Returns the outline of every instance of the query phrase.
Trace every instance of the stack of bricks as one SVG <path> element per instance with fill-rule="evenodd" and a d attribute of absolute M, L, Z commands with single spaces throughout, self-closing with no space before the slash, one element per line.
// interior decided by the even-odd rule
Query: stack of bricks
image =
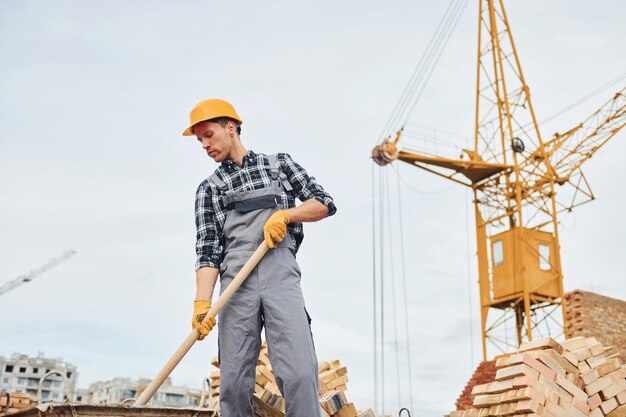
<path fill-rule="evenodd" d="M 474 373 L 461 394 L 455 403 L 457 410 L 463 410 L 472 407 L 473 399 L 472 392 L 473 386 L 484 384 L 495 380 L 496 368 L 496 360 L 486 361 L 481 362 Z"/>
<path fill-rule="evenodd" d="M 550 338 L 533 341 L 523 344 L 517 353 L 497 359 L 495 381 L 475 386 L 472 391 L 473 398 L 473 407 L 452 412 L 449 417 L 504 417 L 508 416 L 545 417 L 626 417 L 626 366 L 622 365 L 617 350 L 613 347 L 604 347 L 594 338 L 576 337 L 560 344 Z"/>
<path fill-rule="evenodd" d="M 626 362 L 626 302 L 621 300 L 585 291 L 577 290 L 565 294 L 566 330 L 566 337 L 571 338 L 579 336 L 589 337 L 596 336 L 605 346 L 610 345 L 615 346 L 620 352 L 622 362 Z"/>
<path fill-rule="evenodd" d="M 324 362 L 318 364 L 321 413 L 323 417 L 376 417 L 371 409 L 364 410 L 359 412 L 353 404 L 347 400 L 345 393 L 347 389 L 348 376 L 346 367 L 341 365 L 339 360 Z M 269 357 L 265 340 L 261 347 L 257 363 L 253 403 L 255 416 L 260 417 L 285 417 L 285 402 L 277 385 Z M 219 370 L 210 373 L 211 389 L 211 400 L 212 408 L 219 411 L 219 393 L 220 377 Z M 218 359 L 214 358 L 211 364 L 219 368 Z"/>
<path fill-rule="evenodd" d="M 21 393 L 11 393 L 7 395 L 6 393 L 0 393 L 0 415 L 6 415 L 16 413 L 23 410 L 32 408 L 35 405 L 29 394 Z"/>

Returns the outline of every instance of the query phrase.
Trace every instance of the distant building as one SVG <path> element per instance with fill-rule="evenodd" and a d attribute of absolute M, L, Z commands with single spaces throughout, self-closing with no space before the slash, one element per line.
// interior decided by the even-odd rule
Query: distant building
<path fill-rule="evenodd" d="M 14 353 L 10 358 L 0 357 L 0 391 L 10 392 L 27 393 L 31 395 L 35 398 L 40 380 L 45 374 L 53 370 L 60 371 L 67 378 L 68 386 L 66 387 L 62 377 L 58 375 L 51 375 L 43 381 L 42 390 L 42 399 L 49 401 L 64 401 L 68 390 L 72 395 L 75 389 L 77 377 L 76 367 L 70 363 L 64 362 L 62 358 L 51 359 L 45 357 L 41 352 L 35 357 L 30 357 L 24 354 Z"/>
<path fill-rule="evenodd" d="M 78 390 L 75 400 L 88 404 L 98 405 L 99 404 L 118 404 L 128 399 L 137 398 L 139 393 L 143 391 L 151 381 L 148 379 L 132 380 L 129 378 L 114 378 L 114 380 L 98 382 L 91 384 L 87 390 Z M 172 407 L 197 407 L 201 396 L 201 391 L 196 389 L 190 389 L 185 386 L 173 386 L 169 377 L 151 399 L 150 404 Z"/>
<path fill-rule="evenodd" d="M 75 366 L 66 362 L 61 358 L 52 359 L 44 357 L 43 353 L 39 353 L 35 358 L 24 354 L 14 353 L 10 358 L 0 357 L 0 391 L 14 393 L 29 393 L 35 400 L 40 379 L 47 373 L 53 370 L 59 371 L 67 378 L 68 386 L 66 387 L 62 377 L 58 375 L 51 375 L 42 383 L 42 400 L 47 401 L 64 401 L 68 391 L 72 401 L 90 404 L 118 404 L 127 399 L 138 398 L 137 394 L 142 392 L 151 381 L 147 379 L 133 380 L 129 378 L 116 378 L 112 380 L 93 383 L 86 389 L 76 389 L 77 372 Z M 185 386 L 173 386 L 169 377 L 153 397 L 150 404 L 172 407 L 198 407 L 201 395 L 201 391 L 197 389 L 190 389 Z"/>

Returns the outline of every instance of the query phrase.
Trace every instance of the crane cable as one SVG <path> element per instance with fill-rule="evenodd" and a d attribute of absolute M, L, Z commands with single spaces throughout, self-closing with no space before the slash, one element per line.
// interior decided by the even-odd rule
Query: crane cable
<path fill-rule="evenodd" d="M 375 192 L 375 172 L 376 166 L 374 162 L 371 162 L 372 168 L 372 178 L 371 176 L 372 184 L 372 278 L 373 310 L 373 364 L 374 380 L 373 389 L 374 407 L 376 410 L 378 394 L 377 388 L 378 384 L 378 380 L 377 365 L 378 361 L 377 354 L 377 328 L 376 324 L 377 320 L 377 313 L 376 302 L 377 298 L 376 283 L 376 271 L 377 267 L 376 260 L 376 218 L 375 207 L 376 203 Z"/>
<path fill-rule="evenodd" d="M 409 401 L 410 409 L 414 411 L 413 402 L 412 369 L 411 362 L 411 352 L 409 332 L 408 321 L 408 306 L 406 282 L 406 271 L 404 249 L 403 219 L 402 212 L 402 207 L 400 187 L 400 178 L 398 170 L 396 170 L 398 185 L 397 184 L 398 192 L 397 191 L 398 199 L 398 218 L 400 234 L 400 250 L 401 264 L 403 291 L 403 300 L 405 316 L 405 331 L 408 372 L 409 390 Z"/>
<path fill-rule="evenodd" d="M 459 0 L 454 9 L 450 17 L 450 21 L 447 32 L 443 33 L 440 43 L 440 48 L 436 51 L 437 55 L 432 58 L 433 62 L 429 69 L 427 74 L 421 84 L 421 89 L 417 92 L 410 109 L 407 114 L 404 124 L 407 122 L 422 94 L 444 51 L 453 32 L 456 27 L 461 16 L 469 0 Z"/>
<path fill-rule="evenodd" d="M 445 12 L 419 61 L 395 106 L 380 135 L 379 140 L 389 136 L 393 129 L 397 128 L 399 122 L 404 118 L 403 123 L 407 122 L 419 99 L 442 54 L 446 47 L 451 35 L 458 23 L 459 19 L 469 0 L 451 0 Z"/>
<path fill-rule="evenodd" d="M 607 89 L 616 84 L 626 79 L 626 71 L 610 81 L 606 83 L 582 97 L 578 100 L 556 113 L 544 119 L 537 123 L 538 125 L 542 125 L 547 122 L 552 120 L 561 115 L 576 107 L 586 101 L 596 96 Z M 533 124 L 530 122 L 522 126 L 523 129 Z"/>
<path fill-rule="evenodd" d="M 395 360 L 396 368 L 396 382 L 397 386 L 396 390 L 398 397 L 398 410 L 402 404 L 402 393 L 400 387 L 400 374 L 399 353 L 398 340 L 397 317 L 396 287 L 395 282 L 395 263 L 393 257 L 396 252 L 394 250 L 393 227 L 391 223 L 391 201 L 389 181 L 389 176 L 386 172 L 385 178 L 386 194 L 386 200 L 388 231 L 390 259 L 392 304 L 394 337 Z"/>
<path fill-rule="evenodd" d="M 470 370 L 473 370 L 474 366 L 474 336 L 472 318 L 473 309 L 472 304 L 472 294 L 471 271 L 470 248 L 470 229 L 469 225 L 470 221 L 469 210 L 469 205 L 467 201 L 465 201 L 466 211 L 466 241 L 467 263 L 468 291 L 469 328 L 470 342 L 470 357 L 471 361 L 470 366 Z M 466 187 L 465 199 L 468 200 L 468 193 L 469 191 Z M 471 203 L 471 200 L 468 202 Z"/>
<path fill-rule="evenodd" d="M 408 308 L 403 227 L 402 202 L 400 194 L 401 179 L 395 169 L 398 198 L 397 202 L 398 222 L 393 222 L 390 179 L 388 171 L 379 170 L 377 179 L 375 173 L 376 167 L 373 163 L 372 176 L 372 270 L 373 315 L 374 319 L 373 328 L 374 339 L 373 344 L 374 358 L 373 362 L 374 374 L 374 406 L 380 403 L 381 407 L 380 411 L 384 414 L 387 400 L 385 395 L 386 377 L 385 351 L 386 347 L 385 332 L 385 303 L 386 299 L 385 288 L 385 278 L 389 271 L 391 282 L 391 296 L 394 326 L 393 331 L 393 346 L 395 355 L 396 389 L 398 408 L 403 405 L 403 395 L 401 386 L 402 374 L 400 364 L 400 352 L 398 322 L 399 317 L 397 309 L 399 304 L 396 300 L 398 287 L 396 284 L 395 245 L 400 245 L 400 268 L 402 280 L 403 296 L 402 301 L 404 312 L 404 327 L 406 342 L 406 354 L 409 404 L 413 409 L 413 389 L 410 340 L 409 333 Z M 397 226 L 400 230 L 399 243 L 394 230 Z"/>
<path fill-rule="evenodd" d="M 384 317 L 385 309 L 384 276 L 385 268 L 384 260 L 385 256 L 384 247 L 385 240 L 383 228 L 384 224 L 385 204 L 386 200 L 389 217 L 389 245 L 392 246 L 391 215 L 388 176 L 379 170 L 378 182 L 380 206 L 379 210 L 378 233 L 376 233 L 376 189 L 374 171 L 372 171 L 372 242 L 373 258 L 372 264 L 373 274 L 372 285 L 373 289 L 374 319 L 373 327 L 374 339 L 374 402 L 377 403 L 379 382 L 378 370 L 379 344 L 380 346 L 380 369 L 381 373 L 380 396 L 381 409 L 384 414 L 385 406 L 385 323 Z M 395 107 L 380 136 L 383 138 L 391 134 L 390 129 L 398 124 L 404 115 L 404 124 L 406 124 L 439 60 L 462 13 L 469 0 L 451 0 L 437 28 Z M 397 341 L 398 337 L 396 320 L 395 281 L 392 260 L 392 296 L 394 308 L 394 330 L 396 357 L 396 370 L 397 382 L 399 386 L 399 358 Z M 404 294 L 405 322 L 405 331 L 407 335 L 407 356 L 409 364 L 409 384 L 411 408 L 413 403 L 412 388 L 412 375 L 410 363 L 410 347 L 408 335 L 408 306 L 405 289 Z M 403 286 L 406 290 L 406 278 L 404 264 L 404 252 L 403 235 L 401 235 L 401 246 Z M 377 305 L 380 299 L 380 343 L 378 337 L 377 321 L 378 317 Z M 380 294 L 377 294 L 377 284 L 376 279 L 377 271 L 380 271 Z M 376 244 L 377 240 L 380 260 L 376 265 Z M 401 178 L 398 174 L 398 191 Z M 401 401 L 401 394 L 398 386 L 399 401 Z M 401 211 L 400 198 L 398 209 Z M 385 200 L 385 190 L 388 196 Z"/>
<path fill-rule="evenodd" d="M 384 272 L 384 243 L 383 224 L 384 214 L 382 208 L 382 198 L 380 198 L 381 203 L 381 208 L 379 211 L 380 218 L 379 225 L 380 229 L 379 233 L 380 243 L 380 291 L 380 306 L 381 340 L 381 406 L 382 413 L 384 414 L 385 410 L 385 342 L 385 335 L 384 306 L 384 278 L 383 280 Z M 379 170 L 379 187 L 380 197 L 384 195 L 383 186 L 384 188 L 383 176 L 384 170 Z"/>
<path fill-rule="evenodd" d="M 423 70 L 430 57 L 431 53 L 435 46 L 436 41 L 439 37 L 439 33 L 443 31 L 444 26 L 444 22 L 446 22 L 453 6 L 457 0 L 452 0 L 448 6 L 441 21 L 439 23 L 427 46 L 425 51 L 413 72 L 394 109 L 380 137 L 386 137 L 391 133 L 390 129 L 396 124 L 401 114 L 403 114 L 407 107 L 415 91 L 416 87 L 420 83 L 423 76 Z"/>

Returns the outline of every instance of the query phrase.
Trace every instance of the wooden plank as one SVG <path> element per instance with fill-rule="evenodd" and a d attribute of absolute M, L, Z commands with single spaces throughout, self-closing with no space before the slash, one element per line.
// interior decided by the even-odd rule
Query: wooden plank
<path fill-rule="evenodd" d="M 601 364 L 596 368 L 597 373 L 599 377 L 606 375 L 610 373 L 619 369 L 620 367 L 620 362 L 619 358 L 612 358 Z"/>
<path fill-rule="evenodd" d="M 336 413 L 340 409 L 345 406 L 348 402 L 344 392 L 340 391 L 332 391 L 323 395 L 320 399 L 320 405 L 328 414 L 332 415 Z"/>
<path fill-rule="evenodd" d="M 610 374 L 597 379 L 597 380 L 585 386 L 585 391 L 590 395 L 597 393 L 611 385 L 613 382 Z"/>
<path fill-rule="evenodd" d="M 337 412 L 333 417 L 357 417 L 358 413 L 353 403 L 348 403 Z"/>
<path fill-rule="evenodd" d="M 279 410 L 277 410 L 262 401 L 262 400 L 255 396 L 253 396 L 253 408 L 255 417 L 285 417 L 285 414 Z"/>
<path fill-rule="evenodd" d="M 607 360 L 607 358 L 605 354 L 604 353 L 599 355 L 589 357 L 585 360 L 589 365 L 592 369 L 596 368 L 608 361 Z"/>
<path fill-rule="evenodd" d="M 609 413 L 608 413 L 606 417 L 626 417 L 626 405 L 621 405 L 614 410 Z"/>
<path fill-rule="evenodd" d="M 556 383 L 568 392 L 573 396 L 576 397 L 585 402 L 587 402 L 588 396 L 584 391 L 577 386 L 566 379 L 558 376 L 556 378 Z"/>
<path fill-rule="evenodd" d="M 523 362 L 535 370 L 540 374 L 542 374 L 548 378 L 554 380 L 558 373 L 556 372 L 530 355 L 524 354 L 523 358 Z M 561 368 L 560 372 L 561 372 L 563 377 L 565 377 L 565 371 Z"/>
<path fill-rule="evenodd" d="M 547 361 L 551 361 L 555 363 L 558 367 L 568 373 L 578 376 L 580 373 L 579 369 L 573 365 L 567 360 L 552 349 L 548 349 L 540 352 L 540 355 L 538 359 L 555 371 L 558 375 L 560 372 L 551 365 L 545 362 Z"/>
<path fill-rule="evenodd" d="M 561 343 L 561 344 L 566 350 L 571 351 L 577 350 L 582 348 L 587 347 L 587 342 L 585 337 L 579 336 L 580 337 L 576 337 L 569 339 L 568 339 Z"/>
<path fill-rule="evenodd" d="M 589 397 L 587 402 L 590 407 L 591 411 L 592 410 L 596 408 L 599 407 L 602 402 L 602 400 L 600 397 L 599 393 L 597 393 Z"/>
<path fill-rule="evenodd" d="M 327 384 L 328 388 L 330 389 L 334 389 L 337 387 L 344 385 L 348 382 L 348 376 L 344 375 L 333 380 L 328 383 Z"/>
<path fill-rule="evenodd" d="M 553 339 L 548 337 L 549 338 L 538 339 L 531 341 L 523 343 L 519 348 L 519 352 L 523 352 L 531 350 L 552 349 L 559 353 L 562 353 L 563 349 L 561 345 Z"/>
<path fill-rule="evenodd" d="M 496 371 L 496 380 L 500 381 L 506 379 L 524 375 L 528 375 L 537 379 L 539 378 L 539 372 L 533 369 L 526 364 L 519 364 L 500 369 Z"/>
<path fill-rule="evenodd" d="M 620 393 L 624 391 L 626 391 L 626 380 L 621 380 L 621 382 L 617 383 L 615 383 L 606 388 L 605 388 L 600 391 L 600 395 L 603 400 L 608 400 L 608 399 L 616 396 Z"/>
<path fill-rule="evenodd" d="M 616 409 L 618 406 L 617 400 L 615 398 L 611 398 L 601 403 L 600 407 L 605 415 Z"/>

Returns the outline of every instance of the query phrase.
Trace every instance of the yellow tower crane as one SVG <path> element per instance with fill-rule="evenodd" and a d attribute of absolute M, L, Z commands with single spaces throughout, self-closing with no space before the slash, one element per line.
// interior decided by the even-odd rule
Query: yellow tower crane
<path fill-rule="evenodd" d="M 580 167 L 626 125 L 626 89 L 622 89 L 583 122 L 571 129 L 545 140 L 540 131 L 502 0 L 480 0 L 479 17 L 474 150 L 464 149 L 460 160 L 420 153 L 397 147 L 404 133 L 401 127 L 393 137 L 389 136 L 373 149 L 372 157 L 380 166 L 398 160 L 472 188 L 475 211 L 483 357 L 487 360 L 487 342 L 503 354 L 516 348 L 523 342 L 533 338 L 533 332 L 541 323 L 550 322 L 557 327 L 556 335 L 564 334 L 565 327 L 564 296 L 557 214 L 595 198 Z M 502 328 L 510 320 L 515 320 L 516 340 L 512 342 L 502 337 Z M 564 203 L 562 196 L 572 197 Z"/>

